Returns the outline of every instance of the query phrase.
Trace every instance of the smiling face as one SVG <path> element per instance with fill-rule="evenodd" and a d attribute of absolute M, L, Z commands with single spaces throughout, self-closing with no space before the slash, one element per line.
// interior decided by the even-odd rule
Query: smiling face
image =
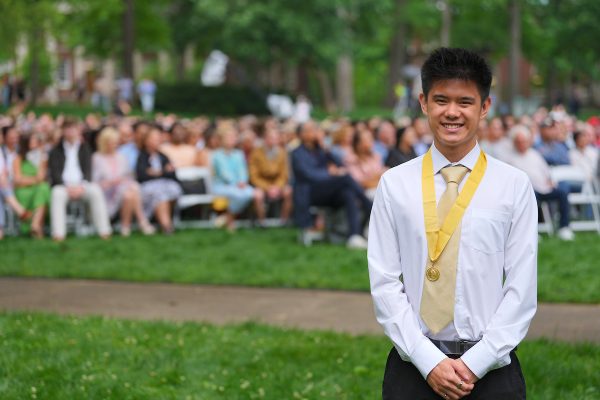
<path fill-rule="evenodd" d="M 481 96 L 475 82 L 454 79 L 437 81 L 433 84 L 427 96 L 420 94 L 420 102 L 423 113 L 428 116 L 428 121 L 434 136 L 436 148 L 451 161 L 458 161 L 472 149 L 476 142 L 476 137 L 479 121 L 487 115 L 491 102 L 489 97 L 482 103 Z"/>

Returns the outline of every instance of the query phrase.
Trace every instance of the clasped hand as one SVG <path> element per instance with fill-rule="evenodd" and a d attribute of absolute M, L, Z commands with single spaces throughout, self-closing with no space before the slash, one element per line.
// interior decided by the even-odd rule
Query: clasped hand
<path fill-rule="evenodd" d="M 442 361 L 431 371 L 427 377 L 427 382 L 434 391 L 444 399 L 457 400 L 470 394 L 474 387 L 474 385 L 478 378 L 464 363 L 461 359 L 455 359 L 447 358 Z"/>

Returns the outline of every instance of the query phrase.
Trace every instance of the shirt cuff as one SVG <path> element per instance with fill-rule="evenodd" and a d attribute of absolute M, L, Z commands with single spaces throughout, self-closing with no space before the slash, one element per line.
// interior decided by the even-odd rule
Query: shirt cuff
<path fill-rule="evenodd" d="M 498 361 L 496 355 L 490 351 L 483 340 L 482 340 L 462 355 L 461 358 L 467 367 L 480 379 L 497 366 Z"/>
<path fill-rule="evenodd" d="M 428 338 L 424 337 L 414 350 L 410 356 L 411 361 L 419 371 L 425 380 L 433 368 L 448 356 L 442 353 Z"/>

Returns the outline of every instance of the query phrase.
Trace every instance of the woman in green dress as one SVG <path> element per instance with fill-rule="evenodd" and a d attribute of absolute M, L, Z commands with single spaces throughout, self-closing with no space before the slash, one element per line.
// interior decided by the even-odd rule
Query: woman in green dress
<path fill-rule="evenodd" d="M 49 185 L 46 181 L 47 169 L 47 155 L 43 148 L 40 138 L 37 134 L 26 133 L 21 136 L 19 145 L 18 156 L 15 158 L 13 166 L 15 193 L 17 199 L 28 211 L 32 212 L 32 216 L 30 226 L 21 223 L 22 232 L 30 232 L 33 237 L 38 238 L 42 238 L 46 209 L 49 204 L 50 196 L 50 189 Z"/>

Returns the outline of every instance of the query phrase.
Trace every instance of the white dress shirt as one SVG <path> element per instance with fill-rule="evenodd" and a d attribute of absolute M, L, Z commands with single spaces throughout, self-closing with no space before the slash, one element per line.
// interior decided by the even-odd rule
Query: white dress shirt
<path fill-rule="evenodd" d="M 79 159 L 79 153 L 80 143 L 76 142 L 72 144 L 68 143 L 65 139 L 63 142 L 63 147 L 65 155 L 65 162 L 63 171 L 62 176 L 63 184 L 67 186 L 76 186 L 82 184 L 84 179 L 83 174 L 80 166 Z"/>
<path fill-rule="evenodd" d="M 462 359 L 474 374 L 481 378 L 489 371 L 510 364 L 509 352 L 524 338 L 537 307 L 537 206 L 533 190 L 526 174 L 488 155 L 486 172 L 462 219 L 455 296 L 454 321 L 434 337 L 420 317 L 420 305 L 428 254 L 422 200 L 422 156 L 387 171 L 381 178 L 371 213 L 368 247 L 368 261 L 372 295 L 377 319 L 392 342 L 403 360 L 412 362 L 425 378 L 434 367 L 446 357 L 429 339 L 480 341 L 463 355 Z M 438 202 L 447 185 L 439 172 L 444 166 L 461 164 L 473 170 L 481 149 L 476 145 L 460 162 L 452 164 L 432 145 L 432 153 L 436 197 Z M 460 191 L 469 177 L 470 171 L 459 187 Z"/>

